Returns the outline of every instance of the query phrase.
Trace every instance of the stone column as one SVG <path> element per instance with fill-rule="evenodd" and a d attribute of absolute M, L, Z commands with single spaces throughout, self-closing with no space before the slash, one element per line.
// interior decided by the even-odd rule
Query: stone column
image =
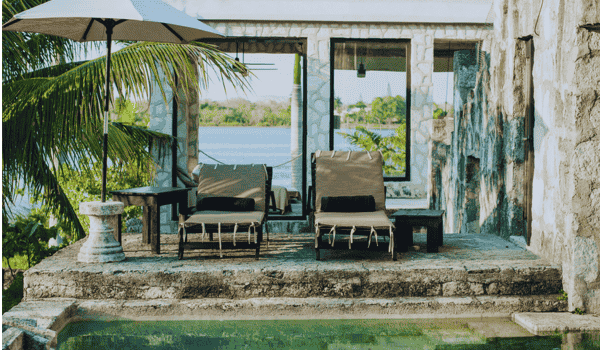
<path fill-rule="evenodd" d="M 410 156 L 410 182 L 401 184 L 403 196 L 414 198 L 427 198 L 427 183 L 429 166 L 427 161 L 429 150 L 428 144 L 430 125 L 428 121 L 433 118 L 433 65 L 434 61 L 433 38 L 432 34 L 415 34 L 411 41 L 411 122 L 410 129 L 411 135 Z"/>
<path fill-rule="evenodd" d="M 330 37 L 325 35 L 309 34 L 307 37 L 307 55 L 308 61 L 307 72 L 308 87 L 307 116 L 307 143 L 306 147 L 307 157 L 307 184 L 311 185 L 310 160 L 310 154 L 319 149 L 324 150 L 329 150 L 330 111 L 329 112 L 330 98 Z"/>
<path fill-rule="evenodd" d="M 302 120 L 303 122 L 302 113 L 302 89 L 300 84 L 293 84 L 291 96 L 291 154 L 292 160 L 291 164 L 292 168 L 291 181 L 291 186 L 295 189 L 299 191 L 302 189 L 302 159 L 301 155 L 303 146 L 302 141 Z"/>
<path fill-rule="evenodd" d="M 80 203 L 80 213 L 89 216 L 90 220 L 90 232 L 86 242 L 82 246 L 78 255 L 78 261 L 87 263 L 102 262 L 112 262 L 121 261 L 125 259 L 122 247 L 114 238 L 114 225 L 115 217 L 124 212 L 124 205 L 120 202 L 105 202 L 96 201 L 92 202 L 84 202 Z"/>

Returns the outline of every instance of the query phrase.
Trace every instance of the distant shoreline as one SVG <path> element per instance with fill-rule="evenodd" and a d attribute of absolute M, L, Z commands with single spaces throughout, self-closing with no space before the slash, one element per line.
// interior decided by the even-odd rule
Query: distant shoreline
<path fill-rule="evenodd" d="M 199 127 L 206 127 L 210 128 L 215 127 L 236 127 L 234 128 L 243 127 L 250 127 L 269 128 L 291 128 L 291 125 L 268 126 L 262 125 L 199 125 Z"/>
<path fill-rule="evenodd" d="M 373 130 L 377 129 L 388 130 L 394 130 L 402 124 L 392 125 L 381 125 L 381 126 L 373 124 L 341 124 L 340 127 L 342 129 L 353 129 L 359 126 L 365 127 L 365 128 Z M 247 127 L 270 128 L 291 128 L 291 125 L 268 126 L 262 125 L 200 125 L 197 127 L 205 127 L 209 128 L 216 127 L 236 127 L 234 128 L 243 127 Z M 333 130 L 338 130 L 337 128 Z"/>

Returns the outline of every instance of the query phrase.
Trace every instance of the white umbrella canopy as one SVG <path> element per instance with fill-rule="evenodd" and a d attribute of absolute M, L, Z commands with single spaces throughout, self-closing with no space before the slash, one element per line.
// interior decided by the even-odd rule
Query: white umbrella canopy
<path fill-rule="evenodd" d="M 171 43 L 185 43 L 201 38 L 222 37 L 223 35 L 209 26 L 173 7 L 161 0 L 53 0 L 17 14 L 10 20 L 3 25 L 3 30 L 38 33 L 63 37 L 79 42 L 92 41 L 107 41 L 106 27 L 100 22 L 106 19 L 111 19 L 121 22 L 114 27 L 111 40 L 124 40 L 147 41 Z"/>
<path fill-rule="evenodd" d="M 102 202 L 106 201 L 107 147 L 108 143 L 108 119 L 110 95 L 111 40 L 148 41 L 170 43 L 185 43 L 202 38 L 221 37 L 222 34 L 196 19 L 178 10 L 161 0 L 52 0 L 20 13 L 16 15 L 2 26 L 2 31 L 28 32 L 59 36 L 80 42 L 95 41 L 107 41 L 107 54 L 106 67 L 103 150 L 102 193 Z"/>

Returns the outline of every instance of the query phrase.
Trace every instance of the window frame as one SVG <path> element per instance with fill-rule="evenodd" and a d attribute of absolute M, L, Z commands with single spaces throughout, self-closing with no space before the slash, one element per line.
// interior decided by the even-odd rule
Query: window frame
<path fill-rule="evenodd" d="M 406 45 L 406 117 L 405 176 L 384 176 L 384 182 L 407 182 L 411 181 L 411 101 L 411 39 L 390 39 L 370 38 L 366 39 L 354 38 L 330 38 L 330 102 L 330 118 L 329 141 L 329 150 L 333 150 L 334 144 L 334 128 L 335 122 L 334 113 L 335 91 L 334 83 L 335 79 L 335 45 L 341 43 L 352 41 L 353 42 L 369 42 L 392 43 L 401 43 Z"/>

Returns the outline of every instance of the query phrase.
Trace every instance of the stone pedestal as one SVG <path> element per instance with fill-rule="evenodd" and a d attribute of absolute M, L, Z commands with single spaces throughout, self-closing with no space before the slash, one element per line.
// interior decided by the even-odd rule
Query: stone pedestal
<path fill-rule="evenodd" d="M 98 262 L 108 262 L 121 261 L 125 259 L 125 255 L 121 246 L 114 238 L 114 216 L 124 213 L 124 205 L 120 202 L 105 202 L 96 201 L 92 202 L 86 202 L 80 203 L 80 213 L 90 216 L 90 231 L 88 239 L 83 245 L 78 255 L 78 261 L 87 263 Z"/>

